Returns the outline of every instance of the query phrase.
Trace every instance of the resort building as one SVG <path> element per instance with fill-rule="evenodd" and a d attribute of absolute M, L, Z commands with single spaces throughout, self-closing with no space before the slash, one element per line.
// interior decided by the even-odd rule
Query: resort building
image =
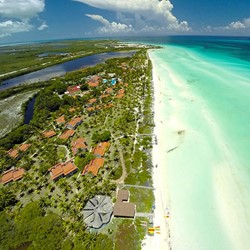
<path fill-rule="evenodd" d="M 60 135 L 59 139 L 66 140 L 70 137 L 71 137 L 75 134 L 75 130 L 69 129 L 70 130 L 66 130 L 65 132 Z"/>
<path fill-rule="evenodd" d="M 66 90 L 65 94 L 69 94 L 69 95 L 73 94 L 77 94 L 75 93 L 82 91 L 80 89 L 81 85 L 76 85 L 78 86 L 71 86 L 67 87 L 67 92 Z"/>
<path fill-rule="evenodd" d="M 88 82 L 88 86 L 91 87 L 98 87 L 99 86 L 99 82 L 101 78 L 100 77 L 95 75 L 96 76 L 92 76 Z"/>
<path fill-rule="evenodd" d="M 56 134 L 57 133 L 53 130 L 48 130 L 50 131 L 45 131 L 42 133 L 44 137 L 49 138 L 54 137 Z"/>
<path fill-rule="evenodd" d="M 103 167 L 104 163 L 104 158 L 95 158 L 95 159 L 91 161 L 88 165 L 85 166 L 83 171 L 82 174 L 83 175 L 84 175 L 90 172 L 95 176 L 97 176 L 98 173 L 100 168 Z"/>
<path fill-rule="evenodd" d="M 61 125 L 65 124 L 66 120 L 65 122 L 65 117 L 63 114 L 62 116 L 56 119 L 56 123 L 59 125 Z"/>
<path fill-rule="evenodd" d="M 77 151 L 85 151 L 86 153 L 87 149 L 87 143 L 85 139 L 83 138 L 79 138 L 71 142 L 72 149 L 73 155 L 75 155 L 79 152 Z"/>
<path fill-rule="evenodd" d="M 124 97 L 125 90 L 124 89 L 120 89 L 117 94 L 116 97 L 117 98 L 119 99 Z"/>
<path fill-rule="evenodd" d="M 1 180 L 1 183 L 6 184 L 10 182 L 19 180 L 24 177 L 23 176 L 25 172 L 25 170 L 21 168 L 19 169 L 11 169 L 3 173 Z"/>
<path fill-rule="evenodd" d="M 67 177 L 72 175 L 78 171 L 78 168 L 74 165 L 73 161 L 67 161 L 69 162 L 62 163 L 58 163 L 58 164 L 54 166 L 49 169 L 52 180 L 56 181 L 61 178 L 63 177 Z"/>
<path fill-rule="evenodd" d="M 100 142 L 102 143 L 98 143 L 96 147 L 93 150 L 93 154 L 97 156 L 97 157 L 101 157 L 104 156 L 105 152 L 109 149 L 110 145 L 110 143 L 108 142 Z"/>
<path fill-rule="evenodd" d="M 16 159 L 16 157 L 17 159 L 19 155 L 19 151 L 24 152 L 28 150 L 28 148 L 32 145 L 30 144 L 21 144 L 21 145 L 14 149 L 11 149 L 7 152 L 9 156 Z"/>
<path fill-rule="evenodd" d="M 77 110 L 73 107 L 71 107 L 70 109 L 69 107 L 69 112 L 72 113 L 76 111 Z"/>
<path fill-rule="evenodd" d="M 100 97 L 100 99 L 106 98 L 109 97 L 109 94 L 102 94 Z"/>
<path fill-rule="evenodd" d="M 129 191 L 127 190 L 119 190 L 117 195 L 117 199 L 114 205 L 114 211 L 113 209 L 114 217 L 132 218 L 136 217 L 135 216 L 135 214 L 136 208 L 134 203 L 130 203 L 129 200 Z"/>
<path fill-rule="evenodd" d="M 102 195 L 96 195 L 95 197 L 89 200 L 83 210 L 84 220 L 85 223 L 88 227 L 98 229 L 107 224 L 110 220 L 112 215 L 113 209 L 112 201 L 110 197 Z"/>
<path fill-rule="evenodd" d="M 112 88 L 108 88 L 104 91 L 108 94 L 110 94 L 114 91 L 113 90 Z"/>
<path fill-rule="evenodd" d="M 76 129 L 83 121 L 81 117 L 76 117 L 78 118 L 75 118 L 69 122 L 67 123 L 66 127 L 69 129 Z"/>
<path fill-rule="evenodd" d="M 90 99 L 88 100 L 88 104 L 91 105 L 97 101 L 97 99 L 95 98 Z"/>

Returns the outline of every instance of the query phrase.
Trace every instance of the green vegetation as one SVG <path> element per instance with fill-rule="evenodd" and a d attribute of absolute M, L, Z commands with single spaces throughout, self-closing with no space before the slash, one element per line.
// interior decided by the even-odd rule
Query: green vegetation
<path fill-rule="evenodd" d="M 111 138 L 111 133 L 108 131 L 104 131 L 103 133 L 95 132 L 92 137 L 92 141 L 95 143 L 109 141 Z"/>
<path fill-rule="evenodd" d="M 60 216 L 50 211 L 46 213 L 44 209 L 41 208 L 38 202 L 33 202 L 28 204 L 25 208 L 19 210 L 19 215 L 15 219 L 4 212 L 0 212 L 0 243 L 1 249 L 6 250 L 15 248 L 21 246 L 27 246 L 28 249 L 33 250 L 56 250 L 67 249 L 71 250 L 90 249 L 100 249 L 104 246 L 107 249 L 112 249 L 112 242 L 107 236 L 99 234 L 99 235 L 87 233 L 81 228 L 76 228 L 72 227 L 72 233 L 76 234 L 74 238 L 65 231 L 65 224 Z"/>
<path fill-rule="evenodd" d="M 3 189 L 2 212 L 0 218 L 0 225 L 4 225 L 7 231 L 0 236 L 0 245 L 8 249 L 25 246 L 29 249 L 38 249 L 38 244 L 43 244 L 44 249 L 113 249 L 139 249 L 146 230 L 141 224 L 139 219 L 131 220 L 114 219 L 111 223 L 114 227 L 108 225 L 109 230 L 102 229 L 94 233 L 90 233 L 83 221 L 82 211 L 87 201 L 96 195 L 107 195 L 115 199 L 117 185 L 127 183 L 148 186 L 152 186 L 151 172 L 152 166 L 151 161 L 152 135 L 153 127 L 152 116 L 151 69 L 146 50 L 142 49 L 131 58 L 110 59 L 104 64 L 70 73 L 55 79 L 37 93 L 33 117 L 30 125 L 22 125 L 5 136 L 0 142 L 0 171 L 2 172 L 13 166 L 22 167 L 27 170 L 22 180 L 10 183 L 3 187 L 0 183 L 0 190 Z M 96 177 L 89 173 L 82 176 L 80 171 L 95 157 L 91 151 L 100 141 L 109 141 L 111 146 L 104 156 L 104 166 L 100 168 Z M 79 171 L 72 176 L 63 178 L 55 182 L 51 180 L 48 170 L 57 163 L 65 161 L 72 158 Z M 150 212 L 154 201 L 152 190 L 144 190 L 131 188 L 131 201 L 137 204 L 139 212 Z M 64 114 L 66 123 L 70 121 L 75 117 L 82 117 L 83 121 L 75 130 L 75 134 L 71 138 L 64 140 L 57 138 L 66 130 L 65 125 L 57 124 L 56 119 Z M 86 83 L 90 77 L 95 74 L 100 75 L 106 82 L 100 83 L 98 87 L 85 87 L 76 94 L 71 96 L 62 94 L 67 87 Z M 23 142 L 32 144 L 29 150 L 21 153 L 19 158 L 14 159 L 8 156 L 5 151 Z M 70 144 L 78 138 L 85 138 L 87 145 L 87 149 L 78 150 L 74 156 Z M 51 138 L 46 138 L 41 134 L 46 130 L 54 130 L 57 135 Z M 113 86 L 109 85 L 114 74 L 118 82 Z M 58 237 L 57 245 L 49 245 L 49 241 Z M 123 174 L 122 164 L 126 166 L 127 173 Z M 96 97 L 96 102 L 90 104 L 89 100 Z M 112 86 L 112 91 L 104 97 L 100 96 L 106 94 Z M 51 234 L 48 238 L 44 237 L 47 233 Z M 15 235 L 12 242 L 10 240 L 11 236 Z M 123 91 L 125 95 L 118 95 Z M 142 131 L 148 135 L 141 135 Z M 36 211 L 30 213 L 31 208 Z"/>
<path fill-rule="evenodd" d="M 16 45 L 14 49 L 14 53 L 10 53 L 10 51 L 13 51 L 13 46 L 5 46 L 0 48 L 1 56 L 0 62 L 1 64 L 0 77 L 0 81 L 31 72 L 57 64 L 67 61 L 82 57 L 87 56 L 94 54 L 104 53 L 113 51 L 132 50 L 137 49 L 132 47 L 120 46 L 116 46 L 119 44 L 115 41 L 105 40 L 91 40 L 69 41 L 65 41 L 55 42 L 50 42 L 39 44 Z"/>

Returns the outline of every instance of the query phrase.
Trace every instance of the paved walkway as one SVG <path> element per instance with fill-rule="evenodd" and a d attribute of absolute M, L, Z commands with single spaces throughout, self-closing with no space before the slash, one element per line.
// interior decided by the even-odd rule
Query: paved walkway
<path fill-rule="evenodd" d="M 156 188 L 152 187 L 142 186 L 138 185 L 124 184 L 123 187 L 132 187 L 139 188 L 150 189 L 154 190 Z"/>

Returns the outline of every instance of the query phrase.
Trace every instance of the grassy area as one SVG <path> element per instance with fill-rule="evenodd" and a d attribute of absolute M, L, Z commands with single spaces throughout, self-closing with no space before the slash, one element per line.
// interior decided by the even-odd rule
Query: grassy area
<path fill-rule="evenodd" d="M 135 203 L 136 205 L 136 210 L 137 212 L 148 213 L 152 212 L 152 207 L 154 203 L 154 195 L 153 190 L 149 189 L 137 188 L 131 187 L 129 188 L 130 192 L 130 202 Z"/>
<path fill-rule="evenodd" d="M 131 220 L 128 220 L 124 219 L 120 225 L 118 227 L 117 233 L 115 239 L 115 250 L 124 250 L 133 249 L 137 250 L 141 249 L 141 244 L 147 229 L 143 225 L 142 227 L 141 222 L 146 220 L 136 219 L 131 224 Z"/>

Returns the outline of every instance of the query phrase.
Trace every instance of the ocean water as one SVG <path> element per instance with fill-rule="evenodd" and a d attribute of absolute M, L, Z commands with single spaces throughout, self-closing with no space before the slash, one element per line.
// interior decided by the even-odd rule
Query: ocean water
<path fill-rule="evenodd" d="M 163 194 L 164 204 L 171 210 L 171 217 L 169 221 L 172 249 L 213 250 L 249 249 L 250 243 L 250 39 L 245 38 L 215 37 L 171 37 L 169 38 L 150 38 L 142 42 L 162 45 L 163 49 L 151 51 L 150 56 L 154 69 L 155 91 L 157 96 L 156 103 L 156 117 L 160 133 L 159 142 L 162 147 L 158 150 L 161 157 L 160 167 L 164 168 L 163 185 Z"/>

